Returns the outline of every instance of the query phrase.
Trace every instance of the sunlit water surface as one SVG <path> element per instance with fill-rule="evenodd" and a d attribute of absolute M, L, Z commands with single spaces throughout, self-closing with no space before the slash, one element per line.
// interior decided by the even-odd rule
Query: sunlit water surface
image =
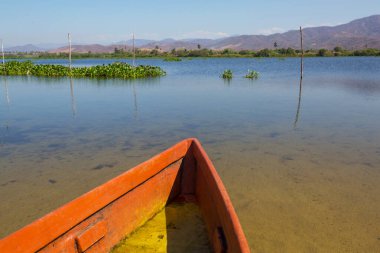
<path fill-rule="evenodd" d="M 5 236 L 28 223 L 187 137 L 196 137 L 201 141 L 216 167 L 231 197 L 252 250 L 258 252 L 380 252 L 380 58 L 306 58 L 304 76 L 300 91 L 299 59 L 195 59 L 178 62 L 165 62 L 159 59 L 137 60 L 139 64 L 159 65 L 167 71 L 167 77 L 135 81 L 21 77 L 1 77 L 0 128 L 0 236 Z M 107 63 L 111 60 L 78 60 L 73 63 L 78 66 Z M 249 68 L 261 72 L 258 81 L 242 78 Z M 234 70 L 234 77 L 229 83 L 218 77 L 227 68 Z M 67 63 L 60 60 L 43 60 L 38 63 Z"/>

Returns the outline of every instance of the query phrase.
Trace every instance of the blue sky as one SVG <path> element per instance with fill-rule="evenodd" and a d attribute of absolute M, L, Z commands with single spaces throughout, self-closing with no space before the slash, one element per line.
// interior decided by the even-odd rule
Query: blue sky
<path fill-rule="evenodd" d="M 291 0 L 287 1 L 275 0 L 258 1 L 250 0 L 218 0 L 138 0 L 132 1 L 124 0 L 50 0 L 43 1 L 33 0 L 1 0 L 0 6 L 1 12 L 0 38 L 4 38 L 4 43 L 8 46 L 21 45 L 29 43 L 66 43 L 67 33 L 71 32 L 74 43 L 98 43 L 107 44 L 130 38 L 133 31 L 137 38 L 155 39 L 174 38 L 178 39 L 189 38 L 216 38 L 233 35 L 244 34 L 266 34 L 294 29 L 300 26 L 338 25 L 355 19 L 380 13 L 380 0 L 337 0 L 301 1 Z"/>

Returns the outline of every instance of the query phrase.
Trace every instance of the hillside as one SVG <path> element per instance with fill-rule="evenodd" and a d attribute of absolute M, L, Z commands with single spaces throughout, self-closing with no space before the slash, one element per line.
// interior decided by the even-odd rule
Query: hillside
<path fill-rule="evenodd" d="M 332 49 L 337 46 L 350 50 L 368 48 L 375 48 L 380 49 L 380 14 L 371 16 L 355 20 L 348 23 L 336 26 L 328 26 L 304 28 L 304 49 L 319 49 L 321 48 Z M 292 30 L 287 32 L 268 35 L 242 35 L 229 37 L 218 39 L 186 39 L 182 40 L 166 39 L 158 41 L 140 39 L 136 39 L 135 44 L 137 48 L 149 50 L 157 48 L 164 51 L 169 51 L 173 49 L 197 49 L 199 44 L 201 48 L 220 50 L 228 48 L 236 50 L 258 50 L 266 48 L 273 49 L 275 41 L 278 48 L 286 48 L 290 47 L 295 49 L 299 48 L 299 30 Z M 72 45 L 73 52 L 82 53 L 86 53 L 90 52 L 97 53 L 109 53 L 114 52 L 115 48 L 122 49 L 130 51 L 132 47 L 132 41 L 121 41 L 112 45 L 102 45 L 98 44 L 84 45 Z M 45 51 L 31 44 L 23 46 L 5 49 L 8 51 L 17 52 Z M 68 47 L 66 46 L 49 50 L 50 53 L 68 52 Z"/>

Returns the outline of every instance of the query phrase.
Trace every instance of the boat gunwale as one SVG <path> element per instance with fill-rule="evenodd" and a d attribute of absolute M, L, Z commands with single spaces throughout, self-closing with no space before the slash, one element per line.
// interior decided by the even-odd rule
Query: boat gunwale
<path fill-rule="evenodd" d="M 48 244 L 74 227 L 81 222 L 117 199 L 135 188 L 173 163 L 184 157 L 194 139 L 190 138 L 182 141 L 132 168 L 118 176 L 91 190 L 52 211 L 0 240 L 0 252 L 34 252 L 40 250 Z M 87 207 L 80 212 L 76 211 L 85 205 Z"/>
<path fill-rule="evenodd" d="M 210 177 L 211 178 L 207 178 L 215 183 L 215 187 L 219 194 L 213 197 L 219 198 L 220 202 L 223 206 L 225 212 L 231 220 L 229 221 L 228 219 L 224 220 L 222 218 L 221 222 L 225 225 L 229 224 L 233 228 L 232 232 L 236 238 L 237 246 L 241 253 L 249 253 L 250 251 L 249 245 L 233 205 L 232 202 L 224 185 L 211 160 L 197 139 L 193 139 L 192 144 L 196 146 L 197 151 L 199 152 L 199 157 L 196 158 L 204 162 L 204 164 L 209 169 L 203 172 L 208 172 Z M 197 156 L 196 150 L 194 155 Z M 227 248 L 227 252 L 229 252 Z"/>
<path fill-rule="evenodd" d="M 233 229 L 234 236 L 240 252 L 248 253 L 250 250 L 239 220 L 223 183 L 210 159 L 198 140 L 195 138 L 189 138 L 180 142 L 123 173 L 58 208 L 2 239 L 0 241 L 0 252 L 35 252 L 40 250 L 88 218 L 148 180 L 182 158 L 190 151 L 197 155 L 197 159 L 202 161 L 215 187 L 216 198 L 222 202 L 220 208 L 225 209 L 226 216 L 221 218 L 224 224 L 229 224 Z"/>

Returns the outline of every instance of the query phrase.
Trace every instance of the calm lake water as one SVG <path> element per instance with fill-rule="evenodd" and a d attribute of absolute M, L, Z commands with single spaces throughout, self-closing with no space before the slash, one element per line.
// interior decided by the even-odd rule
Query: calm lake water
<path fill-rule="evenodd" d="M 300 93 L 300 60 L 295 58 L 283 59 L 195 59 L 178 62 L 165 62 L 160 59 L 137 60 L 138 64 L 159 65 L 167 71 L 167 76 L 155 79 L 129 81 L 22 77 L 1 77 L 0 118 L 0 237 L 6 235 L 185 138 L 196 137 L 201 141 L 220 174 L 234 204 L 252 250 L 258 252 L 380 252 L 380 58 L 305 58 L 302 88 Z M 113 60 L 77 60 L 73 63 L 78 66 L 109 63 Z M 250 68 L 260 72 L 259 80 L 249 80 L 242 77 Z M 233 69 L 234 77 L 229 83 L 218 77 L 227 68 Z M 67 63 L 61 60 L 42 60 L 37 63 Z"/>

